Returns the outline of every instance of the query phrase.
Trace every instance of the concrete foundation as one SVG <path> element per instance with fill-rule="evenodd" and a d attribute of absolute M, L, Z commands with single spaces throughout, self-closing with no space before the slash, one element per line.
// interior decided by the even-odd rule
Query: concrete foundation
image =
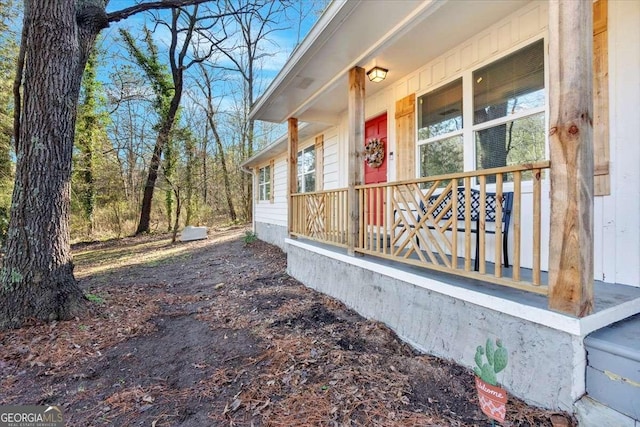
<path fill-rule="evenodd" d="M 266 242 L 277 246 L 285 252 L 286 250 L 285 240 L 288 236 L 288 232 L 287 227 L 268 223 L 259 222 L 255 221 L 254 230 L 259 239 Z"/>
<path fill-rule="evenodd" d="M 514 299 L 493 297 L 491 308 L 474 303 L 486 297 L 478 291 L 462 289 L 465 298 L 460 298 L 460 293 L 451 297 L 450 285 L 428 277 L 406 274 L 380 264 L 375 258 L 354 257 L 352 263 L 342 256 L 329 256 L 327 251 L 320 251 L 296 242 L 288 241 L 288 273 L 309 287 L 339 299 L 365 317 L 383 322 L 394 330 L 399 337 L 421 351 L 451 360 L 471 368 L 475 365 L 474 358 L 476 347 L 486 342 L 487 338 L 500 338 L 509 352 L 509 362 L 506 369 L 498 375 L 498 380 L 510 393 L 534 405 L 573 412 L 573 404 L 584 392 L 584 374 L 586 359 L 582 336 L 541 324 L 514 314 L 520 311 Z M 500 301 L 511 307 L 509 315 L 501 310 Z M 531 311 L 532 307 L 523 304 L 522 312 Z"/>

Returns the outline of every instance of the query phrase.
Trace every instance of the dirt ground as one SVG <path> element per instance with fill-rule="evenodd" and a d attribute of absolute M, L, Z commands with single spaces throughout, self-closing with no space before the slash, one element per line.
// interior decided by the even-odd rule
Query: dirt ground
<path fill-rule="evenodd" d="M 245 244 L 244 229 L 210 230 L 209 240 L 171 245 L 166 235 L 79 245 L 73 248 L 77 278 L 96 308 L 83 319 L 37 325 L 0 334 L 0 405 L 13 404 L 60 405 L 69 426 L 432 426 L 485 426 L 492 425 L 479 410 L 471 371 L 451 362 L 418 353 L 402 342 L 385 325 L 366 320 L 339 302 L 305 287 L 285 273 L 286 256 L 277 248 L 260 241 Z M 573 425 L 570 416 L 540 410 L 510 397 L 506 425 Z"/>

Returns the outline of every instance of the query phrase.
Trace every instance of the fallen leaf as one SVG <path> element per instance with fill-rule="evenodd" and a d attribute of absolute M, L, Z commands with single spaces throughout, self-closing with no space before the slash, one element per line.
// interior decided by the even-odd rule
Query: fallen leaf
<path fill-rule="evenodd" d="M 236 398 L 231 404 L 230 406 L 227 404 L 224 409 L 223 414 L 226 414 L 230 412 L 234 412 L 238 410 L 242 404 L 242 402 L 240 399 Z"/>

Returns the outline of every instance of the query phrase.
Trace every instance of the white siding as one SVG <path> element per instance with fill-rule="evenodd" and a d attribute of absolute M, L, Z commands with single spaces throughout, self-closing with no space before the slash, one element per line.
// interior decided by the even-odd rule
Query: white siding
<path fill-rule="evenodd" d="M 637 111 L 640 107 L 640 1 L 609 1 L 610 146 L 612 195 L 595 198 L 594 215 L 595 258 L 594 279 L 640 287 L 640 122 Z M 470 71 L 547 34 L 548 2 L 534 2 L 427 64 L 399 81 L 392 88 L 366 99 L 366 117 L 372 117 L 384 111 L 388 111 L 389 127 L 389 151 L 395 151 L 395 101 L 412 93 L 422 94 Z M 531 192 L 525 190 L 523 197 L 523 242 L 531 240 L 528 234 L 531 203 Z M 543 268 L 546 268 L 549 229 L 548 221 L 543 221 Z M 548 180 L 543 191 L 543 215 L 549 215 Z M 396 159 L 389 159 L 389 179 L 394 180 L 397 173 Z M 531 256 L 523 246 L 523 267 Z M 472 163 L 472 156 L 466 159 L 467 169 Z M 346 139 L 346 128 L 344 128 L 342 139 Z M 346 156 L 346 148 L 340 152 Z"/>
<path fill-rule="evenodd" d="M 366 99 L 366 117 L 373 117 L 385 111 L 388 113 L 389 152 L 395 151 L 395 101 L 413 93 L 419 96 L 461 76 L 470 81 L 472 71 L 526 45 L 546 35 L 548 5 L 546 1 L 537 1 L 528 5 L 453 49 L 436 58 L 400 80 L 387 90 Z M 531 183 L 523 183 L 522 214 L 522 232 L 521 265 L 526 268 L 530 268 L 533 262 L 531 237 L 533 201 Z M 542 268 L 547 270 L 549 229 L 548 221 L 542 221 Z M 474 170 L 473 146 L 465 146 L 465 170 Z M 388 162 L 388 172 L 389 182 L 396 179 L 398 169 L 403 165 L 397 165 L 395 156 Z M 543 184 L 542 216 L 549 214 L 548 181 Z M 492 237 L 487 237 L 487 259 L 491 261 L 494 253 Z M 513 251 L 513 243 L 508 250 Z M 416 153 L 416 162 L 420 158 Z"/>
<path fill-rule="evenodd" d="M 287 226 L 287 200 L 286 196 L 287 188 L 287 167 L 286 154 L 275 159 L 274 166 L 274 181 L 272 184 L 272 189 L 274 197 L 274 202 L 272 203 L 268 200 L 256 200 L 255 205 L 255 210 L 254 214 L 256 222 L 259 222 L 283 226 Z M 267 163 L 259 167 L 267 166 Z M 253 187 L 258 187 L 255 183 Z"/>
<path fill-rule="evenodd" d="M 640 106 L 640 1 L 609 1 L 609 71 L 610 93 L 610 148 L 611 196 L 595 198 L 598 206 L 595 222 L 596 232 L 602 236 L 595 252 L 597 260 L 602 266 L 598 279 L 604 279 L 608 282 L 614 282 L 640 286 L 640 121 L 638 117 Z"/>
<path fill-rule="evenodd" d="M 611 195 L 595 198 L 594 222 L 595 250 L 594 278 L 599 280 L 640 286 L 640 121 L 637 116 L 640 105 L 640 1 L 609 1 L 609 44 Z M 388 130 L 389 152 L 395 151 L 395 101 L 412 93 L 422 94 L 452 79 L 469 74 L 476 68 L 546 35 L 548 5 L 546 1 L 537 1 L 532 3 L 411 73 L 388 89 L 367 98 L 365 116 L 370 118 L 386 111 L 388 115 Z M 324 189 L 347 187 L 347 113 L 343 112 L 339 125 L 325 131 Z M 281 158 L 276 161 L 276 203 L 269 206 L 264 201 L 256 204 L 256 217 L 269 222 L 286 225 L 286 158 Z M 523 243 L 531 241 L 529 224 L 531 207 L 531 190 L 525 187 L 523 197 Z M 542 223 L 543 268 L 546 268 L 549 229 L 547 220 Z M 388 159 L 388 181 L 393 181 L 397 175 L 396 157 Z M 548 179 L 543 186 L 543 215 L 549 215 Z M 523 246 L 523 266 L 529 264 L 530 255 Z M 472 166 L 472 156 L 466 159 L 467 170 Z"/>
<path fill-rule="evenodd" d="M 324 189 L 327 190 L 335 189 L 340 187 L 339 180 L 340 171 L 339 166 L 338 137 L 336 128 L 333 128 L 324 134 Z"/>

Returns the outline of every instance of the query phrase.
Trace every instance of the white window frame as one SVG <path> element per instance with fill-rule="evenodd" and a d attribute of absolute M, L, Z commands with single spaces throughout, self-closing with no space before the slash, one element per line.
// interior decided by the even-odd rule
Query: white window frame
<path fill-rule="evenodd" d="M 302 162 L 300 161 L 301 157 L 303 158 L 305 153 L 310 152 L 314 152 L 314 159 L 317 154 L 315 149 L 315 145 L 312 144 L 298 151 L 297 156 L 298 161 L 297 164 L 297 180 L 299 189 L 299 193 L 314 192 L 317 186 L 316 181 L 317 179 L 316 174 L 317 160 L 312 163 L 313 167 L 312 170 L 305 172 L 302 169 Z M 309 175 L 314 175 L 314 189 L 306 189 L 306 181 L 304 178 Z"/>
<path fill-rule="evenodd" d="M 438 84 L 416 94 L 416 100 L 423 96 L 435 91 L 457 80 L 462 78 L 462 89 L 463 125 L 462 129 L 422 140 L 419 139 L 418 107 L 415 111 L 416 144 L 415 167 L 417 177 L 421 177 L 420 150 L 421 146 L 428 143 L 435 142 L 460 135 L 463 137 L 463 145 L 464 171 L 477 171 L 476 146 L 476 132 L 499 125 L 538 114 L 544 112 L 545 130 L 549 127 L 548 107 L 549 102 L 548 59 L 548 42 L 544 36 L 540 36 L 528 40 L 504 52 L 499 56 L 493 57 L 445 80 Z M 536 43 L 543 40 L 545 68 L 544 75 L 544 106 L 529 109 L 478 124 L 473 124 L 474 110 L 473 83 L 473 73 L 482 68 Z M 545 153 L 544 158 L 549 159 L 548 135 L 545 135 L 544 147 Z"/>
<path fill-rule="evenodd" d="M 272 188 L 271 183 L 271 165 L 267 165 L 259 169 L 258 180 L 258 201 L 270 201 Z"/>
<path fill-rule="evenodd" d="M 462 128 L 454 131 L 421 140 L 419 138 L 419 127 L 418 118 L 416 115 L 416 131 L 418 136 L 416 138 L 417 143 L 416 146 L 417 150 L 416 155 L 416 173 L 421 177 L 421 147 L 424 145 L 444 140 L 458 136 L 462 136 L 463 150 L 463 160 L 466 152 L 466 147 L 464 135 L 465 125 L 465 107 L 467 102 L 465 100 L 465 79 L 461 76 L 457 76 L 421 94 L 416 99 L 418 103 L 423 96 L 424 96 L 434 92 L 460 79 L 462 86 L 462 96 L 461 100 L 463 109 L 462 114 Z M 463 172 L 465 169 L 466 163 L 463 161 Z M 416 114 L 418 114 L 419 108 L 416 108 Z"/>

